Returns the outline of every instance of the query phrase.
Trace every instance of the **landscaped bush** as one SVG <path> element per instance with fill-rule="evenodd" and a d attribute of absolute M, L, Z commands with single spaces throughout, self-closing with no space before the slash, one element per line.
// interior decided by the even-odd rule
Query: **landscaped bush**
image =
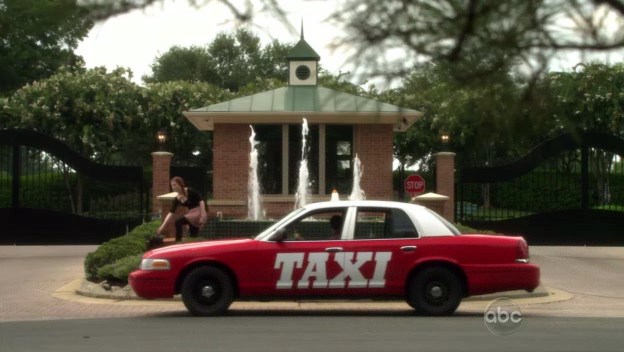
<path fill-rule="evenodd" d="M 133 255 L 127 256 L 118 260 L 111 264 L 107 264 L 101 267 L 97 272 L 97 276 L 101 279 L 122 284 L 127 284 L 128 275 L 133 271 L 141 264 L 142 254 Z"/>
<path fill-rule="evenodd" d="M 127 234 L 123 236 L 113 239 L 100 245 L 96 251 L 89 253 L 85 259 L 84 265 L 86 278 L 91 281 L 100 281 L 106 279 L 100 275 L 100 269 L 107 265 L 111 265 L 116 267 L 115 262 L 128 257 L 133 257 L 141 254 L 146 251 L 146 241 L 154 237 L 157 229 L 160 224 L 159 220 L 143 224 L 137 227 Z M 108 274 L 117 270 L 116 268 L 105 269 L 104 273 Z M 128 265 L 128 261 L 123 261 L 118 265 Z"/>

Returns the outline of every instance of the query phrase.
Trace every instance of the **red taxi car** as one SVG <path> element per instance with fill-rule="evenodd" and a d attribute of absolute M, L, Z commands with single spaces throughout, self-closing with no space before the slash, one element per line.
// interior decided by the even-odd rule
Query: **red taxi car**
<path fill-rule="evenodd" d="M 529 248 L 523 238 L 494 235 L 461 234 L 453 225 L 429 209 L 414 204 L 380 201 L 334 201 L 310 204 L 289 214 L 253 239 L 216 240 L 171 246 L 153 250 L 144 254 L 140 268 L 130 274 L 129 281 L 136 294 L 146 299 L 167 298 L 179 294 L 191 314 L 207 316 L 225 313 L 234 300 L 267 299 L 363 299 L 402 299 L 423 315 L 448 315 L 454 312 L 464 297 L 509 290 L 534 290 L 539 284 L 539 266 L 529 263 Z"/>

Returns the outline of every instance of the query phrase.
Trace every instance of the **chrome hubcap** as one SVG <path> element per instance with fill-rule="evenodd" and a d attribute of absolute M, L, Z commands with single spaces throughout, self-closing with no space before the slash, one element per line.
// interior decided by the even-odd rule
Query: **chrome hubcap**
<path fill-rule="evenodd" d="M 204 286 L 202 289 L 201 295 L 206 298 L 208 298 L 212 297 L 215 293 L 215 292 L 212 286 Z"/>
<path fill-rule="evenodd" d="M 440 299 L 438 298 L 442 297 L 443 291 L 442 293 L 442 288 L 438 286 L 434 286 L 430 289 L 429 293 L 431 297 L 435 299 Z"/>

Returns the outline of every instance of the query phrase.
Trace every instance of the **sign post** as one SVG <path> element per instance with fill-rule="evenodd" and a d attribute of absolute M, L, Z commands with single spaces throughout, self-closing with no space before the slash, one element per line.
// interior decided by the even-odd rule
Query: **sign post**
<path fill-rule="evenodd" d="M 404 190 L 413 197 L 423 193 L 425 190 L 425 181 L 423 177 L 417 174 L 411 174 L 405 179 L 404 184 Z"/>

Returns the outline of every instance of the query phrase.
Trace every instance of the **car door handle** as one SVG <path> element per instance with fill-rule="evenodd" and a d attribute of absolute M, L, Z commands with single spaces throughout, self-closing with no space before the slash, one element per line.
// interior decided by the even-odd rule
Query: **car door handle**
<path fill-rule="evenodd" d="M 404 246 L 400 247 L 401 250 L 405 252 L 412 252 L 416 250 L 417 248 L 417 246 Z"/>
<path fill-rule="evenodd" d="M 330 253 L 337 252 L 342 252 L 343 250 L 343 248 L 341 247 L 329 247 L 324 250 L 327 252 L 332 252 Z"/>

